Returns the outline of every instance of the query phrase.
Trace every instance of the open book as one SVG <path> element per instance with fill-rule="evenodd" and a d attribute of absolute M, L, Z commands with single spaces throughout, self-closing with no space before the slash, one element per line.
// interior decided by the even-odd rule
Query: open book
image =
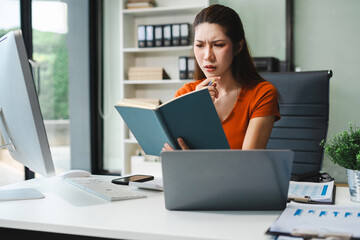
<path fill-rule="evenodd" d="M 145 103 L 134 100 L 125 99 L 117 103 L 115 107 L 131 131 L 146 154 L 151 155 L 160 156 L 160 153 L 165 143 L 169 144 L 175 149 L 181 149 L 177 142 L 177 137 L 182 137 L 188 145 L 190 149 L 230 149 L 229 145 L 214 105 L 207 89 L 197 91 L 194 91 L 173 99 L 158 106 L 149 103 Z"/>

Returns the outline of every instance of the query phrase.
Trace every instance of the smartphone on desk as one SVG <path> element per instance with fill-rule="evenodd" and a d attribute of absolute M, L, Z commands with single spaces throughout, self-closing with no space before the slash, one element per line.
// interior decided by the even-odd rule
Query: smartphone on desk
<path fill-rule="evenodd" d="M 144 182 L 149 181 L 154 179 L 154 176 L 149 175 L 145 175 L 137 174 L 136 175 L 132 175 L 128 176 L 120 177 L 112 180 L 112 183 L 116 184 L 125 185 L 129 185 L 129 182 Z"/>

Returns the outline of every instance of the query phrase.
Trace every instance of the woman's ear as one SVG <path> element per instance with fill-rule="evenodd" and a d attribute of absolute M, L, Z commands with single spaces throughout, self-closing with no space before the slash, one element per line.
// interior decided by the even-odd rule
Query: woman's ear
<path fill-rule="evenodd" d="M 238 55 L 242 50 L 244 43 L 244 39 L 243 39 L 238 43 L 236 44 L 235 53 L 235 55 Z"/>

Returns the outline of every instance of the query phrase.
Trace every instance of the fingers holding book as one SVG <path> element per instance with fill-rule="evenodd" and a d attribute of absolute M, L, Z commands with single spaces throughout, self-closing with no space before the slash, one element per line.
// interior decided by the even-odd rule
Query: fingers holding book
<path fill-rule="evenodd" d="M 178 143 L 182 150 L 188 150 L 190 149 L 184 140 L 180 137 L 178 138 L 177 139 Z M 169 143 L 165 143 L 162 149 L 162 151 L 172 151 L 175 149 L 168 144 Z"/>
<path fill-rule="evenodd" d="M 183 139 L 184 138 L 179 137 L 177 140 L 179 145 L 180 145 L 181 149 L 184 150 L 189 150 L 190 149 L 186 143 Z"/>

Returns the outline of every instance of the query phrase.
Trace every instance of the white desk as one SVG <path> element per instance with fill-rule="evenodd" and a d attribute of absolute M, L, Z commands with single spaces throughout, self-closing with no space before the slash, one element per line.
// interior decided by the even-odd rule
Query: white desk
<path fill-rule="evenodd" d="M 35 187 L 45 195 L 45 199 L 0 202 L 0 227 L 18 229 L 78 235 L 120 239 L 154 239 L 158 240 L 165 239 L 271 239 L 273 238 L 264 234 L 282 211 L 208 211 L 204 212 L 170 211 L 165 209 L 163 193 L 149 190 L 138 190 L 147 192 L 148 197 L 143 199 L 109 202 L 95 196 L 65 182 L 59 177 L 40 178 L 6 186 L 0 189 Z M 348 188 L 337 187 L 336 204 L 345 205 L 357 205 L 349 200 Z"/>

